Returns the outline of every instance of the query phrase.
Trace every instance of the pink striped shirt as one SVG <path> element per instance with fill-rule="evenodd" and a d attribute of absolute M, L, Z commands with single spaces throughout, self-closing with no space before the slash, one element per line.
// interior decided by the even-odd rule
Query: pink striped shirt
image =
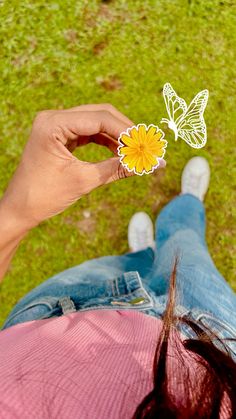
<path fill-rule="evenodd" d="M 37 419 L 53 417 L 67 419 L 130 419 L 138 405 L 146 394 L 152 390 L 152 366 L 157 341 L 163 321 L 135 310 L 112 310 L 100 309 L 81 312 L 77 311 L 58 317 L 21 323 L 0 332 L 0 419 L 24 418 Z M 174 372 L 178 366 L 173 363 L 172 368 L 173 382 L 177 396 L 179 391 Z M 194 363 L 191 358 L 191 364 L 194 371 Z"/>

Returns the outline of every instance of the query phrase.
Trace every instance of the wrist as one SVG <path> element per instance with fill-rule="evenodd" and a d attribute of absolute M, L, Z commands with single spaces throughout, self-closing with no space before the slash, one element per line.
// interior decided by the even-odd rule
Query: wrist
<path fill-rule="evenodd" d="M 32 228 L 28 226 L 23 217 L 18 216 L 14 211 L 8 204 L 3 197 L 0 201 L 0 252 L 4 245 L 10 244 L 12 242 L 17 242 L 26 236 L 29 231 Z"/>
<path fill-rule="evenodd" d="M 30 229 L 23 221 L 20 217 L 17 217 L 16 213 L 12 210 L 3 197 L 0 201 L 0 282 L 2 281 L 7 271 L 10 264 L 11 260 L 15 253 L 22 239 L 26 236 Z"/>

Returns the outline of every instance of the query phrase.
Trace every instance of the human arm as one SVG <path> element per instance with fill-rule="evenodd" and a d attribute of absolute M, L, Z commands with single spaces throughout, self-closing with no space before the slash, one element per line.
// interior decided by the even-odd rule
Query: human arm
<path fill-rule="evenodd" d="M 10 212 L 6 205 L 3 199 L 0 202 L 0 283 L 3 278 L 16 251 L 21 241 L 27 234 L 29 230 L 26 225 L 22 223 L 21 219 L 16 218 L 15 214 Z"/>
<path fill-rule="evenodd" d="M 121 164 L 117 155 L 118 137 L 121 132 L 132 126 L 133 122 L 111 105 L 103 104 L 85 105 L 65 110 L 49 110 L 39 113 L 34 121 L 30 137 L 25 147 L 19 164 L 0 202 L 0 229 L 2 236 L 0 240 L 0 280 L 2 279 L 21 240 L 29 231 L 41 222 L 62 212 L 85 194 L 100 186 L 132 175 Z M 116 156 L 103 161 L 93 163 L 80 160 L 72 154 L 74 148 L 93 142 L 108 147 Z"/>

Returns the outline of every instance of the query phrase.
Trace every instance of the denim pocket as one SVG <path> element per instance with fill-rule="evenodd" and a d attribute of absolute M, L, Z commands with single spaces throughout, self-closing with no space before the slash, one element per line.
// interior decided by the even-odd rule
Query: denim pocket
<path fill-rule="evenodd" d="M 39 319 L 48 318 L 54 316 L 59 311 L 58 302 L 58 297 L 46 296 L 44 297 L 37 298 L 14 313 L 9 315 L 4 324 L 1 330 L 7 328 L 16 324 Z"/>
<path fill-rule="evenodd" d="M 99 287 L 96 292 L 90 293 L 91 297 L 87 299 L 81 299 L 79 294 L 70 295 L 78 310 L 82 311 L 99 309 L 103 308 L 108 309 L 131 309 L 138 310 L 136 309 L 148 310 L 155 307 L 154 295 L 151 290 L 147 290 L 143 284 L 138 271 L 130 271 L 122 274 L 118 277 L 104 280 L 103 286 Z"/>
<path fill-rule="evenodd" d="M 231 353 L 233 358 L 236 360 L 236 328 L 228 324 L 227 322 L 216 317 L 210 312 L 203 311 L 199 309 L 194 309 L 189 311 L 189 316 L 198 323 L 200 327 L 207 331 L 208 330 L 212 332 L 217 335 L 220 339 L 222 339 L 225 345 Z M 213 342 L 222 350 L 222 345 L 213 338 Z M 190 335 L 187 337 L 192 337 L 194 332 L 190 332 Z M 233 338 L 235 341 L 232 341 Z"/>

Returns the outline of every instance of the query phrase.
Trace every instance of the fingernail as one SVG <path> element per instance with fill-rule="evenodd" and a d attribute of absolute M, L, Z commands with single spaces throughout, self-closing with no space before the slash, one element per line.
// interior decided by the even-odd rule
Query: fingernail
<path fill-rule="evenodd" d="M 160 164 L 159 167 L 163 167 L 162 168 L 166 167 L 166 161 L 163 159 L 158 159 Z"/>

